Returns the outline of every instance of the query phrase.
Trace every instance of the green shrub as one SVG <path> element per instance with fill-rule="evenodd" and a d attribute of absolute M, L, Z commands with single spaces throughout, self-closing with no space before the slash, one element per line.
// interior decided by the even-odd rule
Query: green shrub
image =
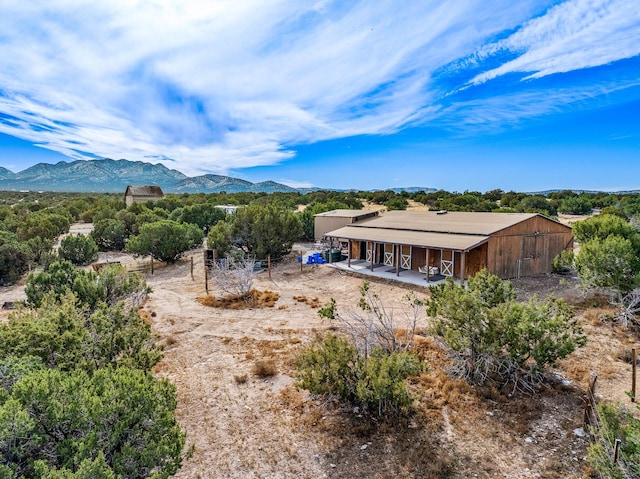
<path fill-rule="evenodd" d="M 126 251 L 136 255 L 150 255 L 157 260 L 173 263 L 186 251 L 202 242 L 203 233 L 198 226 L 191 224 L 184 224 L 169 220 L 162 220 L 154 222 L 142 224 L 138 235 L 131 237 L 126 246 Z"/>
<path fill-rule="evenodd" d="M 62 260 L 67 260 L 76 265 L 86 265 L 97 260 L 98 258 L 98 247 L 92 237 L 81 234 L 69 235 L 62 239 L 58 253 Z"/>
<path fill-rule="evenodd" d="M 572 252 L 574 251 L 564 250 L 553 259 L 552 266 L 552 272 L 558 274 L 569 274 L 573 271 L 575 254 Z"/>
<path fill-rule="evenodd" d="M 318 395 L 327 394 L 333 395 L 348 403 L 354 404 L 375 415 L 380 417 L 402 413 L 411 405 L 413 398 L 405 380 L 410 376 L 419 374 L 423 369 L 423 365 L 415 355 L 405 352 L 388 352 L 376 347 L 368 357 L 359 354 L 355 347 L 347 340 L 330 334 L 322 343 L 314 345 L 301 352 L 296 362 L 296 374 L 298 386 Z"/>
<path fill-rule="evenodd" d="M 94 223 L 94 228 L 90 235 L 92 237 L 100 251 L 120 251 L 124 250 L 125 244 L 128 234 L 125 222 L 119 219 L 105 218 Z"/>
<path fill-rule="evenodd" d="M 596 440 L 589 446 L 587 459 L 590 465 L 599 473 L 608 478 L 615 479 L 623 479 L 629 477 L 636 477 L 640 472 L 640 421 L 621 404 L 603 404 L 598 404 L 598 410 L 600 421 L 599 428 L 594 429 Z M 621 442 L 620 458 L 617 463 L 613 461 L 613 446 L 618 438 Z"/>
<path fill-rule="evenodd" d="M 90 309 L 95 307 L 99 301 L 103 300 L 104 290 L 98 282 L 96 273 L 77 268 L 69 261 L 56 261 L 42 272 L 28 274 L 25 290 L 28 305 L 39 307 L 45 295 L 51 293 L 58 299 L 67 294 L 68 291 L 72 291 L 78 300 Z"/>
<path fill-rule="evenodd" d="M 153 478 L 164 479 L 175 473 L 180 466 L 184 437 L 173 415 L 176 407 L 175 388 L 165 380 L 157 380 L 148 372 L 123 368 L 98 369 L 91 376 L 81 370 L 66 372 L 56 369 L 37 370 L 21 378 L 14 386 L 10 398 L 0 406 L 0 462 L 5 470 L 0 469 L 1 477 L 37 477 L 85 479 L 94 478 L 125 477 L 133 479 Z"/>
<path fill-rule="evenodd" d="M 451 280 L 431 287 L 431 296 L 427 303 L 427 312 L 433 319 L 432 331 L 442 337 L 449 347 L 458 354 L 461 374 L 472 382 L 482 383 L 488 380 L 511 381 L 528 389 L 532 388 L 531 380 L 535 379 L 557 360 L 565 357 L 586 343 L 586 338 L 570 307 L 562 300 L 552 298 L 540 304 L 534 297 L 528 304 L 515 301 L 511 285 L 484 271 L 468 281 L 467 285 L 458 285 Z"/>

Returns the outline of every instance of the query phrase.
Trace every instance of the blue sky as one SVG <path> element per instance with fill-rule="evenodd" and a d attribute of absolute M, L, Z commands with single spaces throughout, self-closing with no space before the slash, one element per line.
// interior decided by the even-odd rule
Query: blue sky
<path fill-rule="evenodd" d="M 193 176 L 207 173 L 224 174 L 254 181 L 273 180 L 296 186 L 366 189 L 417 186 L 441 188 L 452 191 L 500 189 L 526 191 L 560 188 L 611 190 L 640 189 L 640 10 L 636 0 L 498 0 L 422 1 L 240 0 L 111 0 L 104 2 L 0 0 L 0 165 L 16 172 L 38 163 L 109 157 L 160 163 Z"/>

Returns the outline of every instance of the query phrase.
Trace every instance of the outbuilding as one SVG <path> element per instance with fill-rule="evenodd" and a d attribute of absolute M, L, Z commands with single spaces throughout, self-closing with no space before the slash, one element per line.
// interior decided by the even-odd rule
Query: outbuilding
<path fill-rule="evenodd" d="M 366 210 L 336 209 L 314 215 L 314 236 L 316 240 L 320 240 L 328 232 L 364 219 L 371 218 L 378 215 L 378 211 Z"/>
<path fill-rule="evenodd" d="M 125 196 L 125 200 L 127 207 L 136 202 L 156 201 L 164 198 L 164 194 L 160 186 L 152 185 L 130 185 L 126 187 Z"/>
<path fill-rule="evenodd" d="M 350 224 L 325 233 L 326 239 L 348 241 L 348 262 L 357 261 L 369 263 L 371 270 L 381 265 L 393 268 L 398 275 L 404 270 L 415 270 L 430 275 L 439 275 L 463 280 L 484 268 L 504 279 L 524 277 L 551 272 L 553 259 L 563 251 L 573 247 L 573 235 L 570 227 L 539 214 L 531 213 L 509 213 L 426 211 L 392 211 L 382 215 Z"/>

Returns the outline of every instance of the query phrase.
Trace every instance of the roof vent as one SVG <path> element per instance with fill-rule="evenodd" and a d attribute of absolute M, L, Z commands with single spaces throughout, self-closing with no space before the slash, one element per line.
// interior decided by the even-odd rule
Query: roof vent
<path fill-rule="evenodd" d="M 440 210 L 435 213 L 438 215 L 443 215 L 448 213 L 448 211 L 446 210 Z"/>

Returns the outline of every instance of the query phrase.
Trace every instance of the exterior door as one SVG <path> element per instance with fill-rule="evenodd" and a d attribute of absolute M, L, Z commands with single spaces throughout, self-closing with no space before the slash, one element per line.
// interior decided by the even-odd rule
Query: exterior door
<path fill-rule="evenodd" d="M 401 245 L 400 262 L 400 268 L 403 269 L 410 270 L 411 268 L 412 247 L 407 245 Z"/>
<path fill-rule="evenodd" d="M 368 262 L 372 262 L 373 260 L 373 247 L 374 243 L 372 242 L 367 242 L 366 249 L 366 261 Z"/>
<path fill-rule="evenodd" d="M 441 256 L 440 271 L 442 275 L 452 277 L 454 276 L 454 252 L 451 250 L 441 250 Z"/>
<path fill-rule="evenodd" d="M 383 263 L 386 265 L 390 266 L 394 266 L 394 245 L 392 244 L 385 243 L 384 246 L 384 252 Z"/>

